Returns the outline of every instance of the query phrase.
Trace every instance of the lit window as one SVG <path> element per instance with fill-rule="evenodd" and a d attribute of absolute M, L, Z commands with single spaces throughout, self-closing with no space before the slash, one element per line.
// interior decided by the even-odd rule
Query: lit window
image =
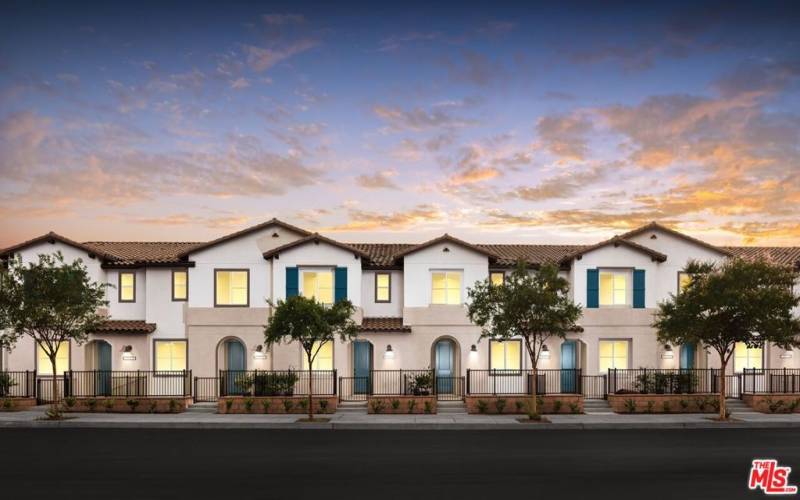
<path fill-rule="evenodd" d="M 63 341 L 59 346 L 56 353 L 56 375 L 62 375 L 70 369 L 69 363 L 70 359 L 70 345 L 68 341 Z M 41 344 L 37 344 L 37 374 L 44 376 L 48 376 L 53 375 L 53 368 L 49 357 Z"/>
<path fill-rule="evenodd" d="M 187 341 L 177 341 L 155 340 L 155 371 L 176 371 L 185 370 L 187 366 Z"/>
<path fill-rule="evenodd" d="M 215 270 L 215 277 L 216 285 L 215 306 L 247 306 L 249 303 L 249 273 L 245 270 Z"/>
<path fill-rule="evenodd" d="M 432 304 L 461 305 L 461 272 L 451 271 L 446 272 L 436 272 L 432 273 Z"/>
<path fill-rule="evenodd" d="M 333 370 L 333 342 L 327 341 L 320 346 L 319 342 L 315 342 L 312 349 L 312 356 L 315 352 L 317 353 L 312 364 L 312 370 Z M 308 371 L 308 360 L 305 351 L 302 351 L 303 363 L 303 368 Z"/>
<path fill-rule="evenodd" d="M 183 301 L 187 300 L 188 294 L 188 273 L 184 270 L 177 270 L 172 273 L 173 283 L 172 291 L 173 293 L 172 299 L 175 301 Z"/>
<path fill-rule="evenodd" d="M 503 370 L 517 370 L 521 369 L 521 340 L 508 340 L 506 341 L 490 341 L 490 369 Z"/>
<path fill-rule="evenodd" d="M 504 284 L 504 273 L 502 272 L 491 272 L 490 275 L 490 280 L 492 284 L 496 286 L 500 286 Z"/>
<path fill-rule="evenodd" d="M 688 287 L 691 282 L 692 277 L 688 273 L 682 272 L 678 272 L 678 293 L 682 292 Z"/>
<path fill-rule="evenodd" d="M 599 373 L 606 373 L 610 368 L 623 369 L 628 369 L 628 360 L 629 342 L 625 340 L 599 340 Z"/>
<path fill-rule="evenodd" d="M 628 282 L 629 272 L 625 271 L 601 271 L 599 275 L 599 302 L 601 306 L 615 306 L 628 305 Z"/>
<path fill-rule="evenodd" d="M 303 279 L 302 296 L 309 298 L 313 298 L 323 304 L 333 304 L 334 292 L 333 272 L 330 270 L 320 270 L 318 271 L 303 271 Z"/>
<path fill-rule="evenodd" d="M 736 343 L 734 354 L 734 365 L 735 371 L 739 372 L 745 369 L 763 369 L 763 349 L 760 347 L 753 348 L 749 347 L 743 342 Z"/>
<path fill-rule="evenodd" d="M 131 272 L 119 272 L 119 302 L 135 302 L 135 273 Z"/>
<path fill-rule="evenodd" d="M 375 301 L 378 302 L 387 303 L 391 301 L 391 273 L 376 273 L 375 278 Z"/>

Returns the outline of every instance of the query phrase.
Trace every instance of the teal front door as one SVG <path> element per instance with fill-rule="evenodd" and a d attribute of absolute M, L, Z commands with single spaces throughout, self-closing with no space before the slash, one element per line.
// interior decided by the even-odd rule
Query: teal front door
<path fill-rule="evenodd" d="M 454 346 L 452 341 L 448 340 L 441 340 L 436 344 L 435 353 L 435 357 L 437 384 L 437 392 L 440 394 L 451 394 L 453 390 L 454 362 Z"/>
<path fill-rule="evenodd" d="M 691 369 L 695 368 L 695 346 L 692 344 L 685 344 L 681 346 L 680 353 L 680 369 Z"/>
<path fill-rule="evenodd" d="M 577 389 L 577 350 L 575 341 L 564 341 L 561 346 L 561 393 L 575 393 Z"/>
<path fill-rule="evenodd" d="M 97 377 L 98 377 L 97 383 L 98 395 L 105 396 L 111 396 L 112 388 L 111 378 L 112 376 L 112 352 L 110 343 L 99 341 L 96 344 L 95 357 L 95 365 L 98 371 Z"/>
<path fill-rule="evenodd" d="M 229 375 L 228 380 L 228 394 L 243 394 L 248 388 L 243 387 L 239 381 L 246 378 L 245 368 L 246 370 L 245 357 L 245 351 L 244 347 L 239 341 L 233 340 L 228 340 L 225 344 L 226 366 Z"/>
<path fill-rule="evenodd" d="M 372 344 L 367 341 L 355 341 L 353 344 L 354 370 L 354 383 L 353 388 L 354 394 L 369 394 L 370 380 L 372 368 L 373 351 Z"/>

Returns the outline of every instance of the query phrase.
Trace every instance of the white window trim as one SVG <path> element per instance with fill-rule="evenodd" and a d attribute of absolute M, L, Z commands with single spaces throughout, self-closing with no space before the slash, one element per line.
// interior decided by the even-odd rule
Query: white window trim
<path fill-rule="evenodd" d="M 598 304 L 599 308 L 633 308 L 633 268 L 598 267 Z M 601 300 L 601 276 L 603 273 L 626 274 L 626 304 L 603 304 Z"/>
<path fill-rule="evenodd" d="M 761 348 L 761 368 L 756 368 L 756 370 L 762 370 L 766 368 L 767 352 L 767 346 L 765 343 Z M 734 373 L 742 373 L 744 368 L 751 370 L 751 368 L 747 367 L 737 367 L 737 358 L 735 350 L 736 348 L 736 344 L 734 347 L 733 361 L 734 367 Z M 748 362 L 751 358 L 749 351 L 753 348 L 746 347 L 748 353 L 747 358 Z"/>
<path fill-rule="evenodd" d="M 304 275 L 306 272 L 317 273 L 326 271 L 331 273 L 332 292 L 332 300 L 335 301 L 336 285 L 336 266 L 298 266 L 298 281 L 299 279 L 298 288 L 298 294 L 305 297 L 303 288 L 304 284 Z M 332 304 L 325 304 L 327 305 L 333 305 Z"/>
<path fill-rule="evenodd" d="M 602 356 L 600 354 L 600 344 L 603 342 L 627 342 L 627 358 L 626 367 L 616 369 L 631 369 L 632 363 L 632 339 L 628 338 L 600 338 L 597 345 L 598 347 L 597 351 L 598 369 L 598 373 L 608 373 L 600 371 L 600 360 Z M 612 359 L 616 357 L 617 356 L 612 356 Z"/>
<path fill-rule="evenodd" d="M 520 371 L 526 369 L 524 368 L 523 343 L 522 339 L 513 338 L 515 339 L 510 339 L 500 340 L 490 339 L 489 346 L 489 370 L 515 371 Z M 506 345 L 512 342 L 519 343 L 519 368 L 494 368 L 492 365 L 492 346 L 496 343 Z M 504 362 L 507 358 L 507 354 L 504 347 Z"/>
<path fill-rule="evenodd" d="M 464 269 L 429 269 L 429 285 L 428 289 L 429 297 L 428 305 L 443 306 L 451 306 L 462 305 L 464 301 Z M 433 303 L 433 273 L 456 273 L 460 275 L 459 298 L 459 304 L 437 304 Z M 447 281 L 447 276 L 445 276 L 445 284 Z"/>

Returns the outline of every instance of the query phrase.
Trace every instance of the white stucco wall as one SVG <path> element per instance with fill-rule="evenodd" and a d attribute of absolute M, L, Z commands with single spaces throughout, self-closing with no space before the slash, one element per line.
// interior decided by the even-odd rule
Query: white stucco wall
<path fill-rule="evenodd" d="M 111 269 L 107 270 L 107 283 L 112 286 L 107 288 L 107 299 L 109 303 L 109 314 L 112 319 L 124 320 L 141 320 L 145 319 L 147 306 L 146 294 L 148 289 L 147 282 L 147 274 L 145 268 L 139 269 L 123 269 L 125 270 Z M 131 272 L 135 273 L 135 302 L 119 302 L 119 272 Z"/>
<path fill-rule="evenodd" d="M 367 270 L 362 272 L 362 304 L 365 317 L 397 317 L 402 316 L 403 306 L 403 273 L 400 271 L 379 271 L 381 272 L 390 272 L 391 303 L 375 303 L 375 279 L 376 271 Z"/>
<path fill-rule="evenodd" d="M 574 280 L 573 284 L 575 292 L 574 301 L 585 307 L 587 296 L 587 269 L 606 268 L 633 269 L 645 269 L 645 308 L 652 308 L 656 306 L 657 293 L 656 288 L 656 277 L 658 273 L 658 263 L 652 261 L 650 256 L 621 245 L 617 247 L 609 245 L 583 255 L 583 258 L 572 262 Z M 628 285 L 628 289 L 632 289 L 632 276 L 631 281 Z"/>
<path fill-rule="evenodd" d="M 428 307 L 431 302 L 431 287 L 432 271 L 439 270 L 454 270 L 463 272 L 461 285 L 462 289 L 461 296 L 464 303 L 467 298 L 467 289 L 473 286 L 476 281 L 485 280 L 488 276 L 488 258 L 482 254 L 453 243 L 446 242 L 437 244 L 411 254 L 404 257 L 404 265 L 403 300 L 405 308 L 422 307 Z M 443 251 L 446 246 L 450 252 Z"/>
<path fill-rule="evenodd" d="M 172 268 L 147 268 L 146 273 L 146 290 L 145 297 L 146 309 L 145 320 L 149 323 L 156 323 L 158 329 L 152 334 L 153 338 L 185 338 L 184 313 L 185 301 L 172 301 Z M 191 280 L 188 287 L 191 288 Z"/>

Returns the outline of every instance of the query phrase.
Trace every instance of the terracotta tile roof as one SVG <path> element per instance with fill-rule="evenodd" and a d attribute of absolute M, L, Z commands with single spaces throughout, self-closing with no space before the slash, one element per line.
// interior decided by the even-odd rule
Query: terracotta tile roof
<path fill-rule="evenodd" d="M 788 265 L 794 265 L 800 268 L 800 247 L 753 247 L 749 246 L 741 247 L 737 247 L 729 246 L 724 248 L 735 256 L 746 258 L 767 259 L 779 264 Z"/>
<path fill-rule="evenodd" d="M 181 262 L 180 254 L 203 243 L 196 242 L 96 242 L 85 242 L 84 245 L 102 252 L 112 257 L 109 264 L 114 265 L 163 264 L 172 264 Z"/>
<path fill-rule="evenodd" d="M 562 261 L 566 256 L 583 249 L 588 248 L 588 245 L 541 245 L 519 244 L 483 244 L 477 246 L 485 247 L 498 256 L 497 263 L 502 266 L 514 266 L 520 259 L 529 264 L 538 265 L 547 262 L 558 263 Z"/>
<path fill-rule="evenodd" d="M 680 232 L 654 221 L 650 223 L 620 235 L 617 237 L 624 239 L 628 239 L 632 237 L 654 229 L 660 230 L 682 239 L 723 254 L 730 255 L 730 252 L 723 247 L 719 247 Z"/>
<path fill-rule="evenodd" d="M 562 260 L 562 262 L 567 262 L 582 255 L 591 251 L 611 245 L 617 246 L 622 245 L 626 246 L 633 250 L 649 255 L 652 260 L 663 262 L 667 260 L 667 256 L 650 248 L 625 239 L 619 236 L 614 237 L 598 243 L 575 251 L 565 256 Z"/>
<path fill-rule="evenodd" d="M 382 332 L 411 332 L 411 327 L 403 325 L 403 317 L 364 317 L 360 326 L 359 325 L 359 330 L 363 331 Z"/>
<path fill-rule="evenodd" d="M 185 250 L 178 256 L 185 257 L 192 251 L 196 251 L 208 248 L 252 233 L 272 225 L 276 225 L 283 228 L 300 234 L 306 236 L 312 234 L 308 231 L 284 222 L 276 218 L 274 218 L 267 221 L 233 233 L 229 234 L 208 242 L 197 245 L 195 248 Z"/>
<path fill-rule="evenodd" d="M 389 267 L 397 265 L 397 255 L 417 245 L 414 244 L 400 243 L 348 243 L 349 246 L 359 249 L 369 256 L 369 264 L 378 267 Z"/>
<path fill-rule="evenodd" d="M 279 254 L 283 251 L 309 243 L 317 243 L 322 242 L 356 254 L 364 258 L 369 258 L 369 255 L 357 248 L 351 246 L 323 236 L 317 233 L 314 233 L 307 236 L 280 246 L 263 253 L 263 257 L 267 259 Z"/>
<path fill-rule="evenodd" d="M 441 236 L 416 245 L 414 245 L 404 250 L 397 255 L 397 257 L 402 257 L 440 243 L 448 242 L 454 244 L 459 245 L 492 258 L 496 258 L 497 256 L 487 249 L 470 243 L 445 233 Z"/>
<path fill-rule="evenodd" d="M 29 246 L 44 242 L 54 243 L 59 242 L 72 247 L 85 251 L 93 256 L 95 255 L 101 258 L 111 258 L 111 256 L 101 249 L 92 247 L 88 245 L 74 241 L 53 232 L 50 232 L 46 234 L 4 249 L 0 249 L 0 256 L 5 257 Z"/>
<path fill-rule="evenodd" d="M 147 323 L 143 320 L 107 320 L 102 326 L 97 329 L 95 333 L 125 333 L 130 334 L 135 333 L 146 334 L 153 333 L 156 329 L 156 323 Z"/>

